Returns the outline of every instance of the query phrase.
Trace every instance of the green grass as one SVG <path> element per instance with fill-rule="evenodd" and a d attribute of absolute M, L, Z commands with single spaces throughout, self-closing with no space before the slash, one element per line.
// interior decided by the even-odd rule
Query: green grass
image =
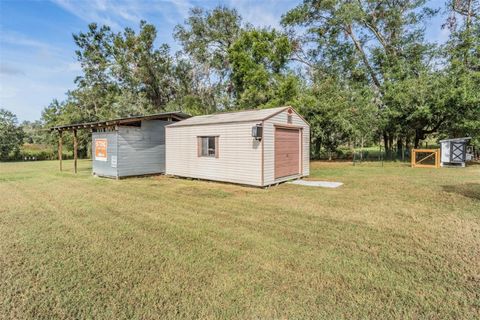
<path fill-rule="evenodd" d="M 311 179 L 340 181 L 346 184 L 338 189 L 311 188 L 287 184 L 265 189 L 165 177 L 132 178 L 118 181 L 91 177 L 90 161 L 81 161 L 79 175 L 71 173 L 72 162 L 65 161 L 66 172 L 58 173 L 56 162 L 0 163 L 0 319 L 106 319 L 237 318 L 241 319 L 328 318 L 426 318 L 441 319 L 478 318 L 480 314 L 480 165 L 462 169 L 416 169 L 394 164 L 353 166 L 349 163 L 313 163 Z"/>

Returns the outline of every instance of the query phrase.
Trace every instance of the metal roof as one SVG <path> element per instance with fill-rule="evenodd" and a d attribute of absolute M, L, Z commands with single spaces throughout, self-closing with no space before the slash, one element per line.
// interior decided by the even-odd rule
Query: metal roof
<path fill-rule="evenodd" d="M 208 115 L 199 116 L 195 116 L 178 122 L 173 124 L 168 125 L 168 127 L 191 126 L 196 125 L 216 124 L 227 123 L 244 122 L 257 121 L 262 121 L 267 119 L 291 107 L 285 106 L 275 108 L 241 111 L 220 113 Z"/>
<path fill-rule="evenodd" d="M 461 137 L 463 138 L 459 138 L 445 139 L 439 141 L 442 142 L 446 142 L 450 141 L 457 142 L 462 142 L 467 141 L 473 138 L 469 137 Z"/>
<path fill-rule="evenodd" d="M 132 123 L 144 120 L 156 120 L 173 119 L 179 121 L 190 117 L 190 115 L 181 112 L 175 111 L 177 112 L 167 112 L 148 115 L 142 116 L 135 116 L 102 121 L 73 124 L 57 126 L 50 128 L 51 131 L 55 130 L 59 131 L 80 129 L 93 128 L 109 127 L 117 125 Z"/>

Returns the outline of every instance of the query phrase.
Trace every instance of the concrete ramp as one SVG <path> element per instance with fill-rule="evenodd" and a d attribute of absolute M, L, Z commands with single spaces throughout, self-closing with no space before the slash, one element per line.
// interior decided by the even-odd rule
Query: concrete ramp
<path fill-rule="evenodd" d="M 296 181 L 289 182 L 287 183 L 293 184 L 306 186 L 315 187 L 334 188 L 336 188 L 342 185 L 344 184 L 340 182 L 318 181 L 304 180 L 303 180 L 294 180 Z"/>

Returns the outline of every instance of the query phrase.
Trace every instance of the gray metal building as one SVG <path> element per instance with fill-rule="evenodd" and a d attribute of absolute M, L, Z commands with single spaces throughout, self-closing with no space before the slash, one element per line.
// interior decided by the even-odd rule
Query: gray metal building
<path fill-rule="evenodd" d="M 51 129 L 59 131 L 60 135 L 64 131 L 73 131 L 76 140 L 76 130 L 92 130 L 92 170 L 94 175 L 105 177 L 118 178 L 132 176 L 165 173 L 165 126 L 189 117 L 189 115 L 179 112 L 169 112 L 143 116 L 116 119 L 104 121 L 60 126 Z"/>
<path fill-rule="evenodd" d="M 92 134 L 92 162 L 93 174 L 99 176 L 118 178 L 130 176 L 165 173 L 165 126 L 172 123 L 175 115 L 175 121 L 189 117 L 181 113 L 169 114 L 159 114 L 153 117 L 120 123 L 114 127 L 97 129 Z"/>
<path fill-rule="evenodd" d="M 460 166 L 465 167 L 466 161 L 472 160 L 473 155 L 467 153 L 467 145 L 471 137 L 465 137 L 461 138 L 448 139 L 440 140 L 441 148 L 441 166 L 456 165 Z"/>

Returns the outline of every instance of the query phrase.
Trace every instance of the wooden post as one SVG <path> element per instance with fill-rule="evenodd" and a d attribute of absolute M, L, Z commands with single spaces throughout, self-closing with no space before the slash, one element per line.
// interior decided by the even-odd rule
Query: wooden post
<path fill-rule="evenodd" d="M 436 159 L 435 157 L 436 163 L 436 168 L 440 168 L 440 163 L 441 151 L 442 150 L 438 149 L 436 151 Z"/>
<path fill-rule="evenodd" d="M 77 150 L 78 146 L 77 135 L 77 131 L 76 128 L 73 132 L 74 144 L 74 172 L 77 173 Z"/>
<path fill-rule="evenodd" d="M 415 153 L 415 149 L 412 148 L 411 151 L 411 166 L 412 168 L 415 167 L 415 160 L 416 156 Z"/>
<path fill-rule="evenodd" d="M 62 151 L 62 143 L 63 145 L 62 136 L 62 132 L 61 130 L 57 131 L 59 132 L 58 151 L 59 167 L 60 171 L 62 171 Z"/>

